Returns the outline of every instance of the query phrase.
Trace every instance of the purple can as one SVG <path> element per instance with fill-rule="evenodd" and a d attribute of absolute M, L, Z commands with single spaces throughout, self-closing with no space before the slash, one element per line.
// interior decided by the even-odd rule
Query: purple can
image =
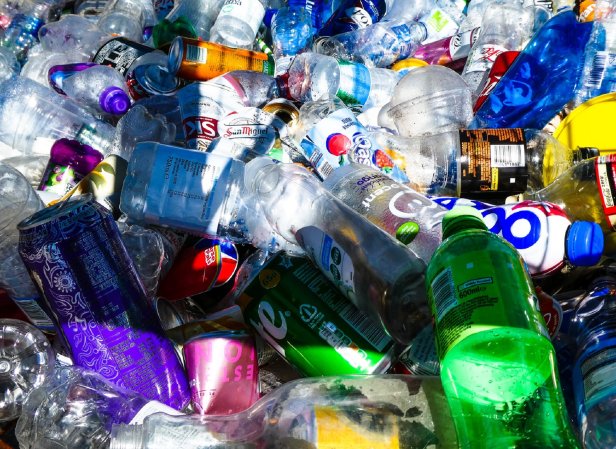
<path fill-rule="evenodd" d="M 172 343 L 166 338 L 153 310 L 147 300 L 144 288 L 123 243 L 117 226 L 110 213 L 88 195 L 43 209 L 20 223 L 18 227 L 20 232 L 19 253 L 42 297 L 52 313 L 52 318 L 76 365 L 96 371 L 111 382 L 139 393 L 149 399 L 156 400 L 179 410 L 188 404 L 190 396 L 187 380 Z"/>

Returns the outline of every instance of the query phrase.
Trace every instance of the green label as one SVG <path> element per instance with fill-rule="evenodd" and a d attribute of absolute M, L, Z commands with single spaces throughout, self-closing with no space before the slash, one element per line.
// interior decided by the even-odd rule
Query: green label
<path fill-rule="evenodd" d="M 274 257 L 243 292 L 240 302 L 249 302 L 244 309 L 244 318 L 272 347 L 294 366 L 308 376 L 347 374 L 369 374 L 383 371 L 389 365 L 390 359 L 388 353 L 394 344 L 380 325 L 361 312 L 343 296 L 334 287 L 309 260 L 280 254 Z"/>
<path fill-rule="evenodd" d="M 413 241 L 419 232 L 420 228 L 418 224 L 414 222 L 410 221 L 404 223 L 397 228 L 396 233 L 396 239 L 403 243 L 403 244 L 407 245 Z"/>
<path fill-rule="evenodd" d="M 459 239 L 468 239 L 463 257 L 447 255 L 441 260 L 443 267 L 429 282 L 428 294 L 435 323 L 437 349 L 441 360 L 452 347 L 470 335 L 497 327 L 515 327 L 533 330 L 540 334 L 547 335 L 532 285 L 524 269 L 522 261 L 516 251 L 500 251 L 489 245 L 482 239 L 473 240 L 473 236 L 467 233 Z M 449 245 L 452 252 L 461 251 Z M 431 265 L 440 261 L 432 259 Z M 469 250 L 474 244 L 477 250 Z"/>

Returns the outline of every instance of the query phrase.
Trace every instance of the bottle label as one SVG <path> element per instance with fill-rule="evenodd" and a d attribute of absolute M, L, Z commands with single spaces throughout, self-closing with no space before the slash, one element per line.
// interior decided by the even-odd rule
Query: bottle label
<path fill-rule="evenodd" d="M 490 69 L 499 55 L 508 50 L 505 47 L 493 44 L 488 44 L 480 46 L 480 47 L 472 53 L 470 62 L 466 68 L 466 73 L 479 72 L 486 72 Z"/>
<path fill-rule="evenodd" d="M 501 78 L 513 63 L 519 54 L 521 52 L 515 51 L 505 51 L 498 55 L 488 74 L 488 79 L 478 97 L 474 105 L 473 110 L 475 112 L 480 108 L 489 95 L 494 89 Z"/>
<path fill-rule="evenodd" d="M 605 156 L 599 156 L 595 162 L 595 173 L 599 192 L 605 217 L 608 225 L 611 230 L 616 230 L 616 155 L 613 154 Z"/>
<path fill-rule="evenodd" d="M 590 72 L 584 80 L 584 87 L 591 89 L 598 89 L 602 86 L 606 71 L 608 67 L 613 67 L 616 63 L 616 54 L 605 51 L 597 51 L 593 58 L 592 65 Z"/>
<path fill-rule="evenodd" d="M 510 194 L 521 193 L 526 190 L 528 178 L 528 170 L 526 166 L 526 144 L 523 129 L 517 128 L 510 129 L 494 129 L 460 130 L 461 164 L 461 191 L 463 196 L 494 191 Z"/>
<path fill-rule="evenodd" d="M 393 341 L 384 331 L 381 325 L 360 311 L 329 282 L 322 272 L 306 259 L 278 253 L 243 291 L 239 302 L 247 304 L 243 309 L 245 320 L 280 354 L 303 373 L 309 376 L 340 374 L 369 374 L 384 371 L 391 362 L 390 352 L 393 347 Z"/>
<path fill-rule="evenodd" d="M 205 151 L 214 139 L 219 136 L 218 125 L 219 121 L 229 113 L 244 107 L 242 97 L 236 88 L 224 78 L 218 78 L 216 82 L 198 83 L 191 84 L 178 91 L 177 95 L 179 100 L 186 144 L 188 148 Z"/>
<path fill-rule="evenodd" d="M 365 65 L 344 61 L 338 61 L 340 73 L 340 83 L 336 96 L 342 100 L 346 105 L 364 105 L 368 99 L 370 91 L 371 77 L 369 70 Z"/>
<path fill-rule="evenodd" d="M 500 251 L 497 257 L 488 256 L 484 247 L 473 249 L 467 247 L 465 258 L 456 265 L 444 269 L 429 282 L 428 293 L 436 326 L 436 343 L 440 361 L 451 348 L 472 334 L 503 326 L 508 327 L 514 326 L 535 331 L 549 339 L 542 317 L 539 312 L 538 302 L 518 254 L 513 251 Z M 514 292 L 506 293 L 498 283 L 504 272 L 508 278 L 508 285 L 513 286 Z M 516 318 L 525 315 L 525 320 Z"/>
<path fill-rule="evenodd" d="M 313 126 L 300 144 L 304 154 L 321 178 L 326 179 L 336 168 L 353 162 L 371 166 L 385 173 L 393 179 L 399 182 L 408 182 L 408 178 L 402 170 L 394 164 L 393 160 L 369 136 L 367 131 L 358 121 L 349 109 L 344 108 L 336 111 L 321 120 Z"/>
<path fill-rule="evenodd" d="M 353 263 L 350 257 L 330 236 L 313 226 L 310 226 L 299 229 L 295 235 L 300 245 L 323 272 L 347 297 L 354 297 L 355 292 L 354 281 L 354 268 Z"/>
<path fill-rule="evenodd" d="M 221 137 L 225 139 L 229 139 L 260 154 L 266 154 L 273 145 L 277 137 L 278 130 L 286 125 L 274 115 L 257 108 L 249 107 L 244 107 L 225 116 L 218 124 L 218 131 Z"/>
<path fill-rule="evenodd" d="M 226 157 L 195 151 L 185 150 L 167 146 L 159 146 L 156 152 L 151 181 L 148 186 L 144 212 L 147 223 L 175 226 L 179 229 L 190 229 L 202 234 L 217 236 L 219 222 L 222 216 L 228 185 L 235 181 L 230 178 L 234 160 Z"/>
<path fill-rule="evenodd" d="M 356 30 L 359 28 L 365 28 L 379 21 L 385 13 L 386 3 L 381 0 L 371 1 L 373 0 L 347 0 L 341 8 L 327 21 L 325 25 L 319 32 L 319 36 L 333 36 L 342 33 Z"/>
<path fill-rule="evenodd" d="M 98 64 L 112 67 L 125 76 L 131 66 L 137 59 L 143 55 L 155 50 L 150 47 L 136 43 L 124 38 L 114 38 L 102 46 L 94 56 L 93 61 Z"/>
<path fill-rule="evenodd" d="M 483 219 L 490 231 L 501 236 L 516 248 L 524 260 L 531 275 L 536 278 L 545 277 L 562 269 L 565 263 L 563 259 L 565 254 L 565 237 L 571 223 L 563 209 L 554 204 L 545 202 L 524 201 L 520 203 L 492 207 L 481 212 Z"/>
<path fill-rule="evenodd" d="M 256 35 L 265 14 L 265 10 L 262 4 L 259 0 L 225 0 L 222 8 L 216 20 L 219 20 L 227 16 L 229 16 L 242 21 L 249 26 L 251 31 Z"/>
<path fill-rule="evenodd" d="M 453 35 L 449 43 L 449 59 L 445 62 L 450 62 L 465 58 L 469 55 L 472 47 L 475 43 L 479 34 L 480 28 L 475 28 L 475 29 L 459 34 Z"/>
<path fill-rule="evenodd" d="M 40 299 L 33 297 L 21 297 L 19 298 L 13 298 L 15 303 L 35 326 L 41 330 L 47 332 L 55 332 L 55 328 L 53 323 L 47 314 L 39 304 Z"/>
<path fill-rule="evenodd" d="M 455 18 L 442 9 L 437 7 L 432 9 L 430 13 L 419 20 L 421 22 L 426 26 L 427 32 L 427 37 L 423 43 L 425 44 L 454 35 L 458 30 L 458 23 Z"/>
<path fill-rule="evenodd" d="M 433 327 L 430 325 L 424 328 L 413 340 L 408 348 L 399 358 L 399 363 L 403 365 L 405 373 L 415 375 L 438 376 L 440 371 L 440 366 L 435 345 Z"/>
<path fill-rule="evenodd" d="M 42 181 L 39 189 L 43 191 L 47 191 L 58 195 L 63 196 L 75 187 L 81 178 L 74 170 L 72 167 L 63 165 L 55 164 L 50 162 L 42 178 Z"/>

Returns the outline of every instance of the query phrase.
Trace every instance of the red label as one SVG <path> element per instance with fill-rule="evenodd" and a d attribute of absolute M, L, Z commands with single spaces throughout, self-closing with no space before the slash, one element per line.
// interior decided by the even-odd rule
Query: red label
<path fill-rule="evenodd" d="M 187 141 L 197 139 L 213 140 L 215 138 L 219 135 L 217 130 L 218 120 L 210 117 L 194 117 L 189 117 L 183 120 L 183 125 Z"/>
<path fill-rule="evenodd" d="M 608 225 L 611 230 L 616 230 L 616 186 L 615 182 L 616 176 L 616 153 L 611 155 L 598 157 L 595 162 L 595 170 L 597 185 L 605 217 Z"/>
<path fill-rule="evenodd" d="M 496 58 L 488 76 L 488 80 L 478 97 L 472 111 L 476 113 L 491 92 L 492 92 L 500 79 L 506 72 L 520 52 L 518 51 L 507 51 L 499 54 Z"/>

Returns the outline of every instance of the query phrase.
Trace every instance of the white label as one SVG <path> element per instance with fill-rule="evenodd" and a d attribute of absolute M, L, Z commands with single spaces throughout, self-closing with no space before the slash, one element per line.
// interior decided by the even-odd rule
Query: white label
<path fill-rule="evenodd" d="M 165 146 L 159 146 L 156 155 L 151 180 L 148 186 L 145 209 L 145 218 L 148 223 L 165 225 L 212 236 L 217 235 L 219 221 L 222 216 L 228 184 L 235 181 L 229 178 L 234 163 L 233 159 L 217 155 Z"/>
<path fill-rule="evenodd" d="M 275 60 L 275 76 L 279 76 L 285 74 L 288 70 L 295 56 L 281 56 Z"/>
<path fill-rule="evenodd" d="M 224 4 L 218 16 L 217 21 L 226 16 L 232 16 L 237 19 L 244 21 L 250 28 L 255 35 L 256 35 L 265 14 L 265 10 L 262 4 L 257 0 L 225 0 Z"/>
<path fill-rule="evenodd" d="M 409 347 L 400 357 L 400 361 L 412 375 L 422 375 L 435 376 L 439 375 L 440 367 L 436 350 L 435 342 L 432 325 L 428 325 L 414 338 Z"/>
<path fill-rule="evenodd" d="M 524 144 L 516 144 L 496 145 L 492 144 L 490 147 L 490 152 L 491 166 L 494 168 L 517 167 L 525 167 L 526 163 L 525 154 L 525 148 Z"/>
<path fill-rule="evenodd" d="M 184 414 L 162 403 L 156 401 L 152 401 L 145 404 L 137 413 L 132 419 L 129 423 L 129 425 L 138 425 L 142 424 L 144 419 L 149 416 L 155 413 L 164 413 L 168 415 L 177 416 L 183 415 Z"/>
<path fill-rule="evenodd" d="M 36 298 L 27 298 L 14 298 L 14 302 L 38 329 L 49 331 L 53 331 L 56 329 L 48 316 L 40 306 Z"/>
<path fill-rule="evenodd" d="M 459 305 L 458 304 L 451 269 L 449 268 L 440 273 L 433 281 L 431 286 L 434 298 L 435 308 L 436 308 L 437 322 L 438 322 L 452 309 Z"/>
<path fill-rule="evenodd" d="M 185 58 L 187 62 L 206 63 L 207 61 L 207 48 L 202 47 L 195 45 L 188 44 L 186 47 L 186 54 Z"/>
<path fill-rule="evenodd" d="M 470 64 L 466 67 L 465 71 L 466 73 L 477 72 L 485 72 L 491 69 L 497 56 L 508 50 L 505 47 L 493 44 L 486 44 L 488 45 L 483 45 L 476 49 L 474 49 L 469 57 L 471 58 Z"/>
<path fill-rule="evenodd" d="M 296 236 L 301 246 L 323 272 L 347 297 L 352 298 L 354 295 L 354 269 L 352 261 L 348 254 L 329 236 L 314 226 L 309 226 L 301 229 L 297 232 Z"/>

